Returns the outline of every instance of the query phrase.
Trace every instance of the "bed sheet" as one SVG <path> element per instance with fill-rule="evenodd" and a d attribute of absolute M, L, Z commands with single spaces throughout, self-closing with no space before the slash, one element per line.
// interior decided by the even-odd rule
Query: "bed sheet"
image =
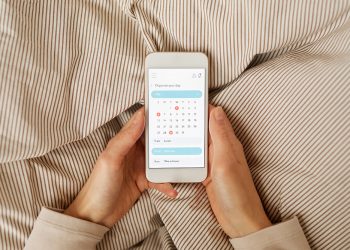
<path fill-rule="evenodd" d="M 348 212 L 350 205 L 350 137 L 350 2 L 324 0 L 311 3 L 304 1 L 145 1 L 76 1 L 72 3 L 37 0 L 2 1 L 0 6 L 0 249 L 22 249 L 41 206 L 64 208 L 72 201 L 88 177 L 95 161 L 106 144 L 143 101 L 143 62 L 147 53 L 158 51 L 202 51 L 208 55 L 210 63 L 210 102 L 223 107 L 244 147 L 253 178 L 270 219 L 275 223 L 297 215 L 312 249 L 344 249 L 350 247 L 350 216 Z M 151 248 L 174 249 L 230 249 L 230 243 L 213 216 L 203 188 L 200 184 L 177 184 L 180 195 L 174 202 L 154 190 L 145 193 L 126 216 L 109 231 L 97 249 Z"/>

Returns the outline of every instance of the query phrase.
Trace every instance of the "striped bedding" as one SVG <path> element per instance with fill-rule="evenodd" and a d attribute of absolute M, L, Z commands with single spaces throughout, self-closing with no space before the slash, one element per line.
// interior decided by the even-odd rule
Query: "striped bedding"
<path fill-rule="evenodd" d="M 123 125 L 134 111 L 142 105 L 144 83 L 143 64 L 146 54 L 156 51 L 201 51 L 208 55 L 210 62 L 210 102 L 223 107 L 244 147 L 248 162 L 256 185 L 270 219 L 275 223 L 297 215 L 312 249 L 350 249 L 350 20 L 350 0 L 289 1 L 269 0 L 220 1 L 202 0 L 135 0 L 115 1 L 95 0 L 57 1 L 35 0 L 0 0 L 0 249 L 22 249 L 42 206 L 65 208 L 74 198 L 88 177 L 96 159 L 108 141 Z M 232 248 L 212 213 L 202 184 L 175 184 L 180 196 L 175 200 L 170 200 L 153 189 L 146 192 L 124 218 L 106 234 L 97 249 L 227 249 Z"/>

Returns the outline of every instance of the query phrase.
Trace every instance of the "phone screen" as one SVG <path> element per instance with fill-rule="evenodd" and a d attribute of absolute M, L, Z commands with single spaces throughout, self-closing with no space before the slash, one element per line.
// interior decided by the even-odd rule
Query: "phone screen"
<path fill-rule="evenodd" d="M 149 162 L 149 168 L 193 168 L 204 167 L 205 127 L 205 103 L 206 93 L 205 68 L 168 69 L 158 68 L 153 68 L 149 70 L 149 90 L 148 94 L 149 106 L 148 110 Z"/>

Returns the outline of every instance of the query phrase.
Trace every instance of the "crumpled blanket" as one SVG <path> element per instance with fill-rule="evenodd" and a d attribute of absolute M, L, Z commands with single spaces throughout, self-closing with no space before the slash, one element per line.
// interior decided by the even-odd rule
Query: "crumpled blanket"
<path fill-rule="evenodd" d="M 260 1 L 136 0 L 117 1 L 93 0 L 59 1 L 33 0 L 0 0 L 0 249 L 22 249 L 42 206 L 65 208 L 74 198 L 87 179 L 99 154 L 113 136 L 144 101 L 144 59 L 148 53 L 156 51 L 201 51 L 208 55 L 210 63 L 209 79 L 210 103 L 223 106 L 243 146 L 257 188 L 270 219 L 275 223 L 297 215 L 312 249 L 345 249 L 350 247 L 350 182 L 350 0 L 292 1 L 264 0 Z M 109 231 L 99 245 L 97 249 L 227 249 L 232 248 L 212 213 L 202 184 L 175 184 L 180 196 L 174 201 L 153 190 L 146 191 L 128 214 Z"/>

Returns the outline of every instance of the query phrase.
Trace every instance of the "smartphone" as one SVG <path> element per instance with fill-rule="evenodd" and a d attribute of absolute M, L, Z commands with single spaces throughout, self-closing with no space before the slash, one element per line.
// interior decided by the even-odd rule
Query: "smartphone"
<path fill-rule="evenodd" d="M 171 182 L 175 183 L 184 182 L 200 182 L 206 179 L 208 170 L 207 163 L 208 109 L 208 60 L 206 55 L 202 53 L 170 52 L 150 53 L 146 58 L 145 65 L 145 109 L 146 119 L 145 130 L 146 176 L 149 181 L 157 183 Z"/>

